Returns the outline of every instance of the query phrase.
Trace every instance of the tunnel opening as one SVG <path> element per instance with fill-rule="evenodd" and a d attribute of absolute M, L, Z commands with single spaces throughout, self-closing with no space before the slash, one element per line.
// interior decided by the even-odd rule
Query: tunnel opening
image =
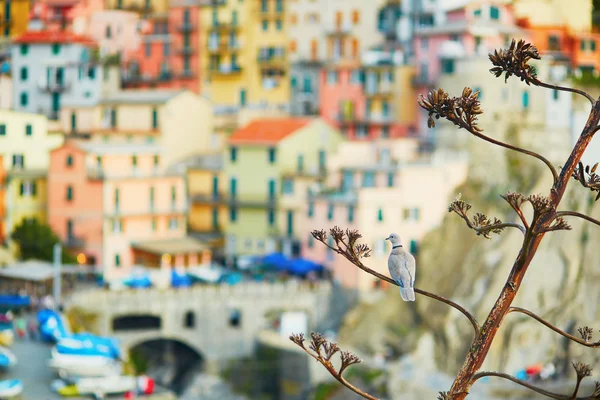
<path fill-rule="evenodd" d="M 153 329 L 161 329 L 162 321 L 160 317 L 151 315 L 127 315 L 125 316 L 120 316 L 113 319 L 112 324 L 112 329 L 114 332 L 123 331 L 150 330 Z"/>
<path fill-rule="evenodd" d="M 195 376 L 202 372 L 204 365 L 204 356 L 191 347 L 180 341 L 171 339 L 156 339 L 143 342 L 131 348 L 129 353 L 132 366 L 138 374 L 144 374 L 149 376 L 154 379 L 157 384 L 173 391 L 179 396 L 183 393 L 193 380 Z"/>

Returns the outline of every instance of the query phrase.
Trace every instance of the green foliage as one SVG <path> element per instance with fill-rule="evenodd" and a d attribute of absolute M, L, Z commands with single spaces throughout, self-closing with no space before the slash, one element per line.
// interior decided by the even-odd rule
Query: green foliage
<path fill-rule="evenodd" d="M 133 370 L 136 375 L 145 374 L 148 369 L 148 361 L 143 355 L 141 351 L 131 350 L 129 353 L 129 367 Z"/>
<path fill-rule="evenodd" d="M 582 71 L 581 76 L 572 76 L 572 80 L 575 85 L 585 87 L 600 87 L 600 76 L 593 75 L 594 73 L 587 71 Z"/>
<path fill-rule="evenodd" d="M 317 386 L 315 390 L 313 400 L 328 400 L 342 388 L 337 382 L 332 382 L 330 383 L 322 383 Z"/>
<path fill-rule="evenodd" d="M 66 316 L 72 329 L 74 333 L 85 332 L 94 332 L 98 317 L 98 313 L 91 312 L 78 307 L 75 307 L 70 309 L 66 312 Z"/>
<path fill-rule="evenodd" d="M 16 226 L 10 237 L 16 242 L 19 248 L 20 254 L 20 258 L 23 260 L 33 259 L 51 262 L 53 259 L 53 246 L 61 241 L 48 225 L 42 224 L 36 219 L 24 219 L 20 225 Z M 75 258 L 63 250 L 62 255 L 62 262 L 67 264 L 76 262 Z"/>

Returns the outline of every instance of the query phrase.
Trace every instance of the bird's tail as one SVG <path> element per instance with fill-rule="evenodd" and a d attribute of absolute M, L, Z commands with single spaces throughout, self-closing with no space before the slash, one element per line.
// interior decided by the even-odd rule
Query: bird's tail
<path fill-rule="evenodd" d="M 414 289 L 412 288 L 404 288 L 400 287 L 400 292 L 401 296 L 404 301 L 415 301 L 415 296 Z"/>

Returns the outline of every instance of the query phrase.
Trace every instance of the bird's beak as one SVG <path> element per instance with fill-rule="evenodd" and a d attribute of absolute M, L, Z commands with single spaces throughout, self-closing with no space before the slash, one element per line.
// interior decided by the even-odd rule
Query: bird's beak
<path fill-rule="evenodd" d="M 384 240 L 390 240 L 390 237 L 388 237 Z"/>

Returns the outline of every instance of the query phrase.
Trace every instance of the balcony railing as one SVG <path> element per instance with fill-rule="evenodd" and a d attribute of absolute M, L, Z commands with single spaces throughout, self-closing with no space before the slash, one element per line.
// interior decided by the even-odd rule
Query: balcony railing
<path fill-rule="evenodd" d="M 275 68 L 277 67 L 282 68 L 287 66 L 287 59 L 286 55 L 282 55 L 270 56 L 258 55 L 257 60 L 258 64 L 262 67 Z"/>
<path fill-rule="evenodd" d="M 211 205 L 217 204 L 226 203 L 226 196 L 222 194 L 192 194 L 191 197 L 192 202 L 196 204 L 213 204 Z"/>
<path fill-rule="evenodd" d="M 226 4 L 227 0 L 200 0 L 201 3 L 200 6 L 210 7 L 221 6 Z"/>
<path fill-rule="evenodd" d="M 123 209 L 119 207 L 105 213 L 105 216 L 109 218 L 127 217 L 146 216 L 175 215 L 179 215 L 187 213 L 188 209 L 187 205 L 181 206 L 182 205 L 163 207 L 158 207 L 148 204 L 147 208 L 142 206 L 132 209 Z"/>
<path fill-rule="evenodd" d="M 141 178 L 147 178 L 158 177 L 163 176 L 163 172 L 157 168 L 152 169 L 147 171 L 142 171 L 138 169 L 131 169 L 123 171 L 117 173 L 112 171 L 108 172 L 101 168 L 96 167 L 94 168 L 87 168 L 87 175 L 89 179 L 101 180 L 108 179 L 118 179 Z"/>
<path fill-rule="evenodd" d="M 368 96 L 376 96 L 380 95 L 384 96 L 391 95 L 393 91 L 393 88 L 391 82 L 382 82 L 378 84 L 377 83 L 373 84 L 367 83 L 365 86 L 365 94 Z"/>
<path fill-rule="evenodd" d="M 75 236 L 68 236 L 64 242 L 64 246 L 67 248 L 73 249 L 80 248 L 84 247 L 85 243 L 85 241 L 83 238 Z"/>
<path fill-rule="evenodd" d="M 177 27 L 178 32 L 185 33 L 190 33 L 196 31 L 197 27 L 196 24 L 189 22 L 184 22 L 180 24 Z"/>
<path fill-rule="evenodd" d="M 240 73 L 243 69 L 239 66 L 237 65 L 219 65 L 215 66 L 210 66 L 210 71 L 218 74 L 227 75 Z"/>
<path fill-rule="evenodd" d="M 42 79 L 38 81 L 38 85 L 41 90 L 45 92 L 52 93 L 58 93 L 66 91 L 70 89 L 70 82 L 62 81 L 49 81 L 46 79 Z"/>
<path fill-rule="evenodd" d="M 210 29 L 213 31 L 219 30 L 224 31 L 228 31 L 237 30 L 240 28 L 240 24 L 237 22 L 227 22 L 213 21 L 210 26 Z"/>
<path fill-rule="evenodd" d="M 350 34 L 352 30 L 352 26 L 351 25 L 346 23 L 347 24 L 336 24 L 330 25 L 325 28 L 325 31 L 326 35 L 331 36 L 345 36 Z"/>
<path fill-rule="evenodd" d="M 239 50 L 240 46 L 240 43 L 236 41 L 231 41 L 228 37 L 227 39 L 223 38 L 224 39 L 217 40 L 213 39 L 209 39 L 208 44 L 208 51 L 212 53 L 225 52 L 231 52 Z"/>
<path fill-rule="evenodd" d="M 278 201 L 277 197 L 265 196 L 266 197 L 258 196 L 227 196 L 227 202 L 230 207 L 236 207 L 259 208 L 276 208 Z"/>

